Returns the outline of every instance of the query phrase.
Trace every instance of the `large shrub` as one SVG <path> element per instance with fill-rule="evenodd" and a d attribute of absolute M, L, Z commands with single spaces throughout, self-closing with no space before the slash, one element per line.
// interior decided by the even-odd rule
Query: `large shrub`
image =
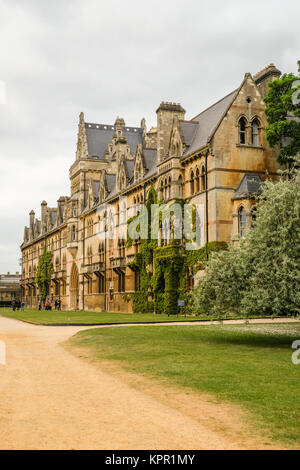
<path fill-rule="evenodd" d="M 266 181 L 257 208 L 257 217 L 254 227 L 248 231 L 245 239 L 237 246 L 233 246 L 228 250 L 217 254 L 209 260 L 204 274 L 194 292 L 192 302 L 192 310 L 196 313 L 216 314 L 221 315 L 228 312 L 238 313 L 244 315 L 292 315 L 300 313 L 300 173 L 299 168 L 294 170 L 292 176 L 283 175 L 278 182 Z"/>

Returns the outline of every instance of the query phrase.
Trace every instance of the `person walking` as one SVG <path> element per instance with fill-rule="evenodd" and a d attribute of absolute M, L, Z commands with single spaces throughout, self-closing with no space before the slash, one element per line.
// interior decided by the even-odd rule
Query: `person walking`
<path fill-rule="evenodd" d="M 41 311 L 42 306 L 41 301 L 42 300 L 39 300 L 38 305 L 38 310 Z"/>
<path fill-rule="evenodd" d="M 16 301 L 13 299 L 12 304 L 12 308 L 14 312 L 16 309 Z"/>
<path fill-rule="evenodd" d="M 49 308 L 49 303 L 48 299 L 46 299 L 45 306 L 45 310 L 47 310 L 48 312 Z"/>
<path fill-rule="evenodd" d="M 21 302 L 21 311 L 24 311 L 25 304 L 23 300 Z"/>
<path fill-rule="evenodd" d="M 58 302 L 58 309 L 60 312 L 61 308 L 61 299 L 59 299 Z"/>

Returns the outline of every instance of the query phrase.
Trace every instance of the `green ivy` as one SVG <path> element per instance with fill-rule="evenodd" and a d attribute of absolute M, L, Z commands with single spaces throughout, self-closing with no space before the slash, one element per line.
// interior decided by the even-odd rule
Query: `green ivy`
<path fill-rule="evenodd" d="M 36 282 L 39 288 L 40 292 L 40 297 L 44 302 L 49 294 L 49 289 L 51 281 L 51 276 L 53 272 L 52 253 L 47 251 L 45 246 L 44 251 L 42 256 L 40 258 L 36 278 Z"/>
<path fill-rule="evenodd" d="M 188 267 L 193 266 L 194 273 L 204 268 L 207 258 L 207 254 L 227 248 L 227 244 L 223 242 L 212 242 L 198 250 L 187 251 L 184 247 L 184 239 L 182 244 L 181 240 L 173 240 L 168 246 L 158 247 L 157 240 L 151 240 L 151 205 L 158 203 L 157 193 L 152 185 L 145 204 L 148 211 L 148 239 L 141 241 L 141 248 L 140 253 L 136 254 L 133 261 L 128 265 L 131 269 L 140 271 L 140 291 L 127 295 L 127 300 L 133 300 L 133 311 L 136 313 L 146 313 L 150 312 L 171 314 L 177 314 L 178 309 L 177 304 L 179 298 L 188 302 L 191 294 L 186 291 L 186 276 Z M 131 247 L 133 243 L 129 236 L 127 230 L 127 246 Z M 193 208 L 192 221 L 193 225 L 195 222 L 195 211 Z M 184 201 L 179 200 L 175 202 L 183 206 Z M 137 217 L 135 216 L 128 220 L 128 224 Z"/>

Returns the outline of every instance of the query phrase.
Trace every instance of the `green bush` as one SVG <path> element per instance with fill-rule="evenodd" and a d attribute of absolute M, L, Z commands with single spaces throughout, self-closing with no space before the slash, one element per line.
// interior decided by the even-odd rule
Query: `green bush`
<path fill-rule="evenodd" d="M 278 182 L 266 181 L 257 208 L 257 215 L 255 223 L 239 246 L 232 246 L 228 251 L 224 251 L 211 257 L 204 275 L 194 292 L 190 308 L 196 313 L 217 314 L 221 315 L 230 312 L 238 313 L 245 316 L 256 315 L 272 315 L 276 316 L 295 315 L 300 314 L 300 170 L 296 168 L 292 175 L 283 174 Z"/>

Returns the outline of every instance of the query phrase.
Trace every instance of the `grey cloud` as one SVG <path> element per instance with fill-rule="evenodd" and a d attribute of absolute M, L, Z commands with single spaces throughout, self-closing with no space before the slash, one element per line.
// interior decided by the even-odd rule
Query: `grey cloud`
<path fill-rule="evenodd" d="M 1 164 L 0 195 L 0 272 L 17 268 L 18 250 L 23 234 L 23 225 L 28 222 L 28 213 L 33 208 L 39 217 L 40 203 L 44 198 L 53 206 L 61 194 L 67 194 L 69 190 L 68 169 L 74 159 L 79 111 L 84 111 L 86 119 L 92 122 L 113 123 L 117 115 L 123 116 L 128 125 L 138 125 L 144 115 L 149 126 L 155 124 L 155 110 L 161 100 L 172 100 L 181 102 L 190 118 L 238 86 L 247 71 L 255 73 L 272 61 L 283 71 L 296 72 L 300 46 L 298 21 L 300 10 L 299 1 L 287 0 L 283 6 L 281 1 L 252 0 L 250 8 L 245 8 L 238 0 L 218 1 L 173 0 L 131 1 L 112 0 L 108 2 L 100 0 L 0 0 L 0 79 L 7 84 L 7 105 L 0 105 L 0 160 Z"/>

